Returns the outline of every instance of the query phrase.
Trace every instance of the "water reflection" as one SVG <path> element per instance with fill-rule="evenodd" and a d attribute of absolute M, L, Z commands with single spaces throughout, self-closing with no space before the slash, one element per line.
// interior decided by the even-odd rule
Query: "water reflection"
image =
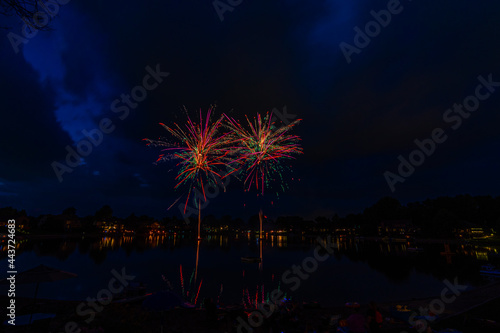
<path fill-rule="evenodd" d="M 452 264 L 452 255 L 453 257 L 456 253 L 451 251 L 450 249 L 450 245 L 445 243 L 444 246 L 444 251 L 440 253 L 442 256 L 446 257 L 446 260 L 447 264 Z"/>
<path fill-rule="evenodd" d="M 259 255 L 260 260 L 259 265 L 259 271 L 261 271 L 262 273 L 263 267 L 263 251 L 262 253 L 263 245 L 263 239 L 259 239 L 259 248 L 260 246 Z"/>
<path fill-rule="evenodd" d="M 142 253 L 151 249 L 157 249 L 176 252 L 181 249 L 193 249 L 192 258 L 183 258 L 194 263 L 194 282 L 199 280 L 200 253 L 214 249 L 228 253 L 237 252 L 246 255 L 250 252 L 262 259 L 257 268 L 260 272 L 273 270 L 273 258 L 281 251 L 302 251 L 304 256 L 318 244 L 316 238 L 303 235 L 291 235 L 275 232 L 265 232 L 260 242 L 254 233 L 245 232 L 240 234 L 207 235 L 204 240 L 197 240 L 182 233 L 162 234 L 150 234 L 146 236 L 139 236 L 128 234 L 122 236 L 110 235 L 99 237 L 82 236 L 81 238 L 66 238 L 20 239 L 16 241 L 16 254 L 20 255 L 24 252 L 32 252 L 39 256 L 52 256 L 64 262 L 75 252 L 89 257 L 98 265 L 106 261 L 110 252 L 122 250 L 128 256 L 134 253 Z M 459 274 L 472 280 L 479 279 L 479 267 L 486 262 L 500 263 L 500 245 L 488 245 L 456 243 L 432 243 L 416 244 L 410 241 L 398 242 L 367 240 L 352 238 L 338 237 L 333 239 L 335 247 L 333 256 L 338 262 L 344 258 L 354 262 L 365 262 L 374 270 L 380 272 L 393 281 L 405 281 L 414 270 L 442 279 L 452 274 Z M 0 242 L 0 259 L 7 258 L 7 239 Z M 229 269 L 231 265 L 239 264 L 239 259 L 225 264 Z M 323 236 L 323 241 L 327 242 L 327 237 Z M 266 257 L 266 267 L 264 267 L 264 257 Z M 209 266 L 213 263 L 204 263 Z"/>
<path fill-rule="evenodd" d="M 197 280 L 198 269 L 199 259 L 199 252 L 201 241 L 201 239 L 197 239 L 196 259 L 195 268 L 195 284 Z M 222 246 L 222 236 L 221 238 L 221 248 Z"/>
<path fill-rule="evenodd" d="M 462 244 L 457 247 L 457 253 L 475 257 L 479 260 L 484 261 L 495 261 L 500 259 L 500 246 L 484 246 L 478 245 Z"/>

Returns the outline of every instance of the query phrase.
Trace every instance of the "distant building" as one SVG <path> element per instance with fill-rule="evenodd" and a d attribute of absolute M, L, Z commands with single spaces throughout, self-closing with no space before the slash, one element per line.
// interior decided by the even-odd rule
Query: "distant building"
<path fill-rule="evenodd" d="M 115 233 L 122 232 L 124 228 L 123 224 L 116 221 L 101 221 L 103 220 L 94 222 L 94 226 L 99 230 L 102 232 L 107 233 Z"/>
<path fill-rule="evenodd" d="M 10 217 L 11 218 L 4 217 L 0 217 L 0 227 L 3 227 L 8 225 L 8 223 L 9 219 L 13 219 L 15 220 L 15 224 L 17 229 L 26 230 L 30 229 L 29 228 L 30 217 L 26 216 L 22 215 L 24 216 Z"/>
<path fill-rule="evenodd" d="M 453 230 L 454 235 L 459 238 L 471 239 L 476 238 L 483 238 L 491 235 L 492 231 L 493 230 L 481 227 L 476 224 L 470 222 L 464 221 L 458 221 L 457 226 Z"/>
<path fill-rule="evenodd" d="M 65 231 L 76 231 L 81 229 L 82 227 L 82 225 L 80 219 L 76 217 L 72 217 L 74 218 L 66 218 L 65 221 L 64 228 L 65 226 Z"/>
<path fill-rule="evenodd" d="M 378 227 L 378 236 L 392 236 L 394 237 L 399 236 L 413 236 L 417 234 L 420 229 L 414 226 L 411 220 L 382 220 Z"/>
<path fill-rule="evenodd" d="M 339 227 L 334 229 L 335 235 L 340 237 L 344 237 L 357 236 L 358 234 L 358 230 L 354 227 Z"/>
<path fill-rule="evenodd" d="M 150 234 L 164 234 L 165 232 L 165 227 L 158 222 L 154 221 L 156 222 L 150 223 L 152 222 L 148 223 L 146 227 Z M 145 223 L 147 223 L 146 221 Z"/>

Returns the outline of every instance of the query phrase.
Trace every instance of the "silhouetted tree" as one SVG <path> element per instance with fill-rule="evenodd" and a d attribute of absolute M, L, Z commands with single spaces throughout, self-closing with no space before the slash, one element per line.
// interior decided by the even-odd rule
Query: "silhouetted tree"
<path fill-rule="evenodd" d="M 57 2 L 42 1 L 36 0 L 0 0 L 0 15 L 7 16 L 16 16 L 26 24 L 31 31 L 38 30 L 49 30 L 49 23 L 52 17 L 57 14 L 60 6 Z"/>
<path fill-rule="evenodd" d="M 48 232 L 55 232 L 57 233 L 64 232 L 65 228 L 65 223 L 64 219 L 60 216 L 48 215 L 46 215 L 41 217 L 39 225 L 40 225 L 40 229 L 44 230 Z"/>
<path fill-rule="evenodd" d="M 83 218 L 82 218 L 80 222 L 82 227 L 82 230 L 85 232 L 93 232 L 98 230 L 98 228 L 94 225 L 95 219 L 95 217 L 93 216 L 87 216 Z"/>
<path fill-rule="evenodd" d="M 458 221 L 458 217 L 449 210 L 447 209 L 440 209 L 434 218 L 433 221 L 432 227 L 427 229 L 428 236 L 437 237 L 452 237 L 452 228 L 456 225 Z"/>
<path fill-rule="evenodd" d="M 251 229 L 259 229 L 260 224 L 259 220 L 259 216 L 257 215 L 252 215 L 249 219 L 247 223 L 248 228 Z"/>
<path fill-rule="evenodd" d="M 202 227 L 207 227 L 209 228 L 214 227 L 218 227 L 220 226 L 220 222 L 216 219 L 214 215 L 206 215 L 202 220 Z"/>
<path fill-rule="evenodd" d="M 396 199 L 391 197 L 384 197 L 372 206 L 364 210 L 363 214 L 367 219 L 372 220 L 378 223 L 382 220 L 400 219 L 404 218 L 403 207 L 400 202 Z"/>
<path fill-rule="evenodd" d="M 140 221 L 138 217 L 133 213 L 126 218 L 125 218 L 123 222 L 126 228 L 131 228 L 129 229 L 135 230 L 137 229 L 140 223 L 138 222 Z"/>
<path fill-rule="evenodd" d="M 25 210 L 18 211 L 18 210 L 11 207 L 5 207 L 0 209 L 0 217 L 4 218 L 5 219 L 10 219 L 15 218 L 21 216 L 26 216 L 26 214 Z"/>
<path fill-rule="evenodd" d="M 244 228 L 244 222 L 241 218 L 237 218 L 232 221 L 232 224 L 235 229 L 236 228 Z"/>
<path fill-rule="evenodd" d="M 331 220 L 323 216 L 318 216 L 320 217 L 316 217 L 315 222 L 316 226 L 319 230 L 323 229 L 327 229 L 331 230 L 332 227 Z"/>
<path fill-rule="evenodd" d="M 108 220 L 112 218 L 113 212 L 113 211 L 109 205 L 105 205 L 99 209 L 95 214 L 95 218 L 101 220 Z"/>
<path fill-rule="evenodd" d="M 219 225 L 225 225 L 229 226 L 229 228 L 233 227 L 233 221 L 230 215 L 224 215 L 219 221 Z"/>
<path fill-rule="evenodd" d="M 64 210 L 62 214 L 68 216 L 75 217 L 76 215 L 76 208 L 72 207 L 69 207 Z"/>

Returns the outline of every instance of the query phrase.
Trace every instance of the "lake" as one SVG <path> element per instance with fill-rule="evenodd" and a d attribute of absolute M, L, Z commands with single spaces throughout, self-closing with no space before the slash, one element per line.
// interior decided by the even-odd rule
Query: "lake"
<path fill-rule="evenodd" d="M 439 295 L 444 286 L 443 279 L 453 281 L 457 276 L 459 282 L 474 287 L 487 283 L 479 274 L 479 268 L 494 256 L 498 257 L 498 248 L 474 245 L 437 243 L 419 244 L 417 251 L 411 251 L 409 243 L 387 243 L 382 241 L 333 238 L 334 250 L 323 262 L 313 259 L 318 242 L 315 237 L 267 235 L 262 243 L 262 263 L 242 263 L 241 257 L 251 256 L 258 257 L 260 252 L 259 242 L 249 234 L 207 236 L 201 241 L 181 235 L 140 237 L 136 236 L 86 237 L 47 239 L 31 239 L 18 242 L 17 248 L 16 265 L 19 272 L 29 269 L 41 264 L 78 274 L 78 278 L 40 284 L 38 298 L 81 300 L 95 298 L 99 290 L 107 287 L 114 270 L 135 276 L 134 281 L 145 283 L 150 291 L 172 289 L 187 300 L 200 304 L 204 298 L 211 297 L 223 304 L 237 304 L 254 302 L 269 298 L 269 292 L 279 288 L 289 298 L 302 301 L 316 301 L 323 305 L 339 305 L 349 302 L 365 303 L 371 300 L 379 302 L 417 298 Z M 35 291 L 35 285 L 17 285 L 17 295 L 32 297 Z M 2 267 L 7 267 L 5 243 L 1 245 Z M 325 251 L 319 251 L 321 255 L 325 258 Z M 2 286 L 2 292 L 6 292 L 6 287 Z"/>

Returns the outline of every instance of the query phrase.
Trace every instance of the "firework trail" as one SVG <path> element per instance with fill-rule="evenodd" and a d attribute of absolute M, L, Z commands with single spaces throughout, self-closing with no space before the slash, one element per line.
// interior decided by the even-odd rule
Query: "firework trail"
<path fill-rule="evenodd" d="M 259 288 L 258 284 L 256 288 L 255 302 L 255 306 L 257 309 L 258 303 L 258 294 Z"/>
<path fill-rule="evenodd" d="M 203 280 L 201 280 L 199 285 L 198 289 L 194 303 L 194 305 L 196 305 L 198 298 L 201 287 Z"/>
<path fill-rule="evenodd" d="M 230 129 L 231 133 L 228 138 L 232 145 L 231 149 L 233 153 L 238 155 L 234 162 L 245 174 L 244 182 L 245 190 L 249 191 L 253 185 L 264 194 L 264 189 L 270 187 L 271 183 L 279 178 L 282 190 L 286 189 L 282 174 L 284 169 L 283 162 L 290 159 L 294 159 L 296 155 L 302 154 L 303 151 L 299 143 L 301 138 L 287 133 L 302 120 L 298 119 L 289 124 L 278 128 L 271 119 L 271 115 L 268 112 L 263 118 L 259 113 L 252 121 L 245 115 L 248 126 L 244 127 L 237 121 L 229 116 L 225 115 L 228 122 L 226 126 Z"/>
<path fill-rule="evenodd" d="M 182 291 L 182 295 L 183 297 L 185 296 L 184 281 L 182 271 L 182 265 L 180 265 L 180 278 Z"/>
<path fill-rule="evenodd" d="M 213 106 L 207 112 L 205 120 L 200 109 L 199 115 L 199 123 L 197 123 L 190 118 L 186 109 L 187 122 L 184 127 L 174 122 L 173 127 L 160 123 L 176 140 L 175 144 L 161 138 L 157 140 L 147 139 L 143 139 L 150 146 L 164 148 L 156 163 L 172 160 L 179 160 L 176 166 L 180 169 L 175 179 L 177 183 L 174 188 L 176 189 L 182 185 L 186 185 L 188 189 L 184 209 L 184 214 L 192 192 L 199 193 L 200 189 L 204 200 L 206 201 L 205 188 L 205 184 L 222 184 L 221 180 L 231 173 L 222 174 L 223 166 L 228 170 L 232 170 L 230 166 L 231 159 L 230 154 L 233 150 L 227 147 L 232 141 L 230 133 L 219 134 L 223 121 L 223 116 L 214 122 L 210 122 Z M 171 208 L 180 198 L 179 198 L 168 208 Z"/>

